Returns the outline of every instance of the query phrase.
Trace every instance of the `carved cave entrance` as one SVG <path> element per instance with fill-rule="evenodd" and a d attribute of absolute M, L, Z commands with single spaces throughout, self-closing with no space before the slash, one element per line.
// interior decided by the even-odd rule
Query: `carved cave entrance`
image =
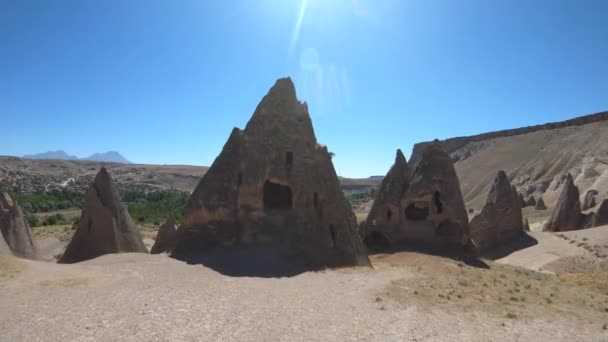
<path fill-rule="evenodd" d="M 287 210 L 292 208 L 292 192 L 290 187 L 285 185 L 278 184 L 267 180 L 264 184 L 263 195 L 263 199 L 264 209 Z"/>

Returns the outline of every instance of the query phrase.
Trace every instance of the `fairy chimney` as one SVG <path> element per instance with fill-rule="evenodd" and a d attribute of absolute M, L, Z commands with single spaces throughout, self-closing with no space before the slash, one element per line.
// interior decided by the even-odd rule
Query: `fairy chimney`
<path fill-rule="evenodd" d="M 97 175 L 87 191 L 83 210 L 79 221 L 79 225 L 72 239 L 63 254 L 57 262 L 62 263 L 73 263 L 95 258 L 105 254 L 135 252 L 148 253 L 138 229 L 129 214 L 127 208 L 114 188 L 112 178 L 105 168 L 102 168 Z"/>
<path fill-rule="evenodd" d="M 177 244 L 172 254 L 176 256 L 196 252 L 210 252 L 221 247 L 238 258 L 240 249 L 251 247 L 264 248 L 277 258 L 312 269 L 326 267 L 361 265 L 370 266 L 366 250 L 357 232 L 356 220 L 349 203 L 341 191 L 338 179 L 331 161 L 332 155 L 326 147 L 317 143 L 307 105 L 297 99 L 294 85 L 289 77 L 278 80 L 259 104 L 244 130 L 234 128 L 222 151 L 200 181 L 184 211 L 184 220 L 178 231 Z"/>

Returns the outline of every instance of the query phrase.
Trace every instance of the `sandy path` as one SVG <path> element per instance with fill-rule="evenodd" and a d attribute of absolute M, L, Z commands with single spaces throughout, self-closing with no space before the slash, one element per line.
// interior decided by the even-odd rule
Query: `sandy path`
<path fill-rule="evenodd" d="M 384 266 L 376 270 L 341 270 L 305 273 L 291 278 L 238 278 L 224 276 L 202 266 L 186 264 L 163 255 L 125 254 L 107 256 L 75 265 L 62 265 L 20 260 L 25 269 L 14 278 L 0 283 L 0 340 L 5 341 L 322 341 L 487 341 L 538 341 L 542 340 L 565 341 L 606 341 L 608 333 L 601 329 L 602 321 L 572 324 L 567 318 L 512 320 L 464 308 L 456 312 L 393 301 L 385 295 L 390 281 L 416 276 L 409 268 Z"/>
<path fill-rule="evenodd" d="M 594 228 L 582 230 L 556 233 L 542 232 L 532 232 L 528 234 L 538 241 L 538 244 L 515 252 L 497 261 L 502 263 L 514 265 L 534 270 L 542 270 L 544 266 L 563 258 L 570 258 L 574 257 L 583 258 L 593 262 L 601 262 L 608 254 L 608 226 L 603 226 Z"/>

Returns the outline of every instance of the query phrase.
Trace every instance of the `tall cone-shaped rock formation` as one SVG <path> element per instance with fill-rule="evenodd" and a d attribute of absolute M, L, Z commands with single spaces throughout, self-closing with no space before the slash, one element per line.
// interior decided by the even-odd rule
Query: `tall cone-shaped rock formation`
<path fill-rule="evenodd" d="M 472 238 L 479 252 L 484 252 L 511 241 L 520 235 L 524 229 L 524 224 L 519 195 L 516 189 L 512 187 L 505 172 L 499 171 L 494 181 L 488 194 L 486 203 L 480 214 L 474 217 L 470 224 Z"/>
<path fill-rule="evenodd" d="M 356 220 L 349 203 L 341 192 L 330 154 L 326 147 L 317 143 L 306 103 L 299 102 L 291 79 L 286 78 L 278 80 L 259 104 L 244 130 L 234 129 L 220 154 L 200 181 L 184 211 L 184 218 L 178 232 L 178 241 L 172 255 L 179 256 L 193 252 L 210 252 L 219 248 L 237 258 L 240 251 L 250 247 L 263 250 L 277 259 L 311 268 L 350 265 L 369 265 L 366 250 L 357 233 Z"/>
<path fill-rule="evenodd" d="M 437 248 L 441 251 L 450 252 L 458 252 L 469 246 L 470 240 L 470 231 L 468 217 L 461 192 L 459 181 L 450 156 L 442 149 L 438 141 L 434 141 L 427 147 L 414 171 L 401 201 L 404 217 L 401 224 L 402 239 Z"/>
<path fill-rule="evenodd" d="M 579 197 L 580 196 L 578 188 L 574 184 L 572 176 L 568 174 L 557 202 L 550 218 L 545 224 L 543 228 L 544 231 L 564 231 L 580 229 L 583 217 L 581 213 L 581 205 Z"/>
<path fill-rule="evenodd" d="M 156 237 L 155 242 L 150 251 L 151 254 L 157 254 L 165 252 L 170 252 L 174 247 L 176 241 L 177 233 L 178 226 L 174 218 L 170 218 L 160 227 Z"/>
<path fill-rule="evenodd" d="M 131 218 L 125 205 L 121 200 L 119 194 L 114 188 L 112 178 L 105 168 L 102 168 L 88 189 L 85 197 L 85 201 L 78 228 L 63 254 L 57 262 L 62 263 L 73 263 L 91 259 L 107 254 L 114 253 L 136 252 L 147 253 L 147 249 L 142 241 L 142 237 Z"/>
<path fill-rule="evenodd" d="M 30 227 L 26 220 L 22 210 L 20 206 L 12 200 L 8 193 L 2 192 L 0 195 L 0 229 L 4 240 L 11 250 L 13 255 L 24 258 L 31 259 L 38 259 L 38 245 L 34 238 Z"/>
<path fill-rule="evenodd" d="M 362 227 L 361 231 L 362 237 L 370 249 L 381 249 L 388 246 L 394 232 L 399 230 L 402 213 L 400 202 L 408 183 L 411 174 L 405 158 L 401 150 L 399 148 L 396 153 L 395 162 L 383 180 L 365 223 Z"/>
<path fill-rule="evenodd" d="M 535 205 L 535 209 L 538 210 L 546 210 L 547 208 L 545 204 L 544 200 L 542 196 L 541 195 Z"/>
<path fill-rule="evenodd" d="M 450 157 L 442 149 L 436 141 L 427 147 L 412 173 L 408 168 L 402 155 L 398 151 L 395 163 L 385 178 L 364 228 L 365 240 L 371 249 L 381 249 L 383 244 L 393 249 L 421 249 L 450 254 L 463 252 L 470 242 L 470 236 L 468 219 L 457 176 Z"/>

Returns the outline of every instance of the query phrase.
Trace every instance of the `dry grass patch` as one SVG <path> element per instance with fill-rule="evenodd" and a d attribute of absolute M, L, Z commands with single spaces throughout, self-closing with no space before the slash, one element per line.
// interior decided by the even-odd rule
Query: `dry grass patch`
<path fill-rule="evenodd" d="M 7 280 L 11 279 L 17 276 L 24 268 L 23 264 L 18 258 L 8 255 L 0 255 L 0 283 Z"/>
<path fill-rule="evenodd" d="M 55 237 L 60 239 L 67 234 L 71 237 L 74 231 L 71 225 L 55 225 L 51 226 L 41 226 L 33 228 L 33 233 L 35 238 L 41 239 Z"/>
<path fill-rule="evenodd" d="M 67 278 L 47 280 L 39 282 L 38 285 L 43 286 L 49 286 L 66 287 L 87 286 L 92 280 L 91 278 L 83 277 L 74 277 L 70 278 Z"/>
<path fill-rule="evenodd" d="M 562 315 L 571 318 L 592 321 L 602 321 L 608 318 L 608 295 L 602 289 L 608 283 L 605 278 L 585 277 L 573 277 L 563 280 L 555 276 L 488 261 L 489 269 L 472 267 L 460 262 L 432 256 L 413 256 L 408 258 L 406 267 L 411 268 L 417 273 L 416 277 L 393 281 L 386 287 L 385 292 L 380 294 L 405 306 L 417 303 L 420 308 L 439 308 L 446 311 L 478 311 L 510 319 L 545 317 L 553 315 Z M 386 258 L 381 262 L 397 265 L 394 258 Z"/>
<path fill-rule="evenodd" d="M 595 271 L 597 272 L 581 273 L 561 273 L 557 274 L 558 279 L 565 283 L 573 284 L 579 286 L 583 286 L 595 290 L 597 290 L 606 295 L 608 295 L 608 272 L 602 271 Z"/>

